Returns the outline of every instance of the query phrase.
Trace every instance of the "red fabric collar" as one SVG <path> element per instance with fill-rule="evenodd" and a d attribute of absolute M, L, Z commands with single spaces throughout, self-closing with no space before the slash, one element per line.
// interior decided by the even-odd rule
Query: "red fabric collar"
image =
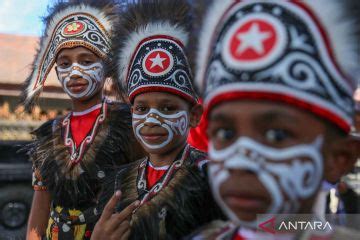
<path fill-rule="evenodd" d="M 77 116 L 72 115 L 70 118 L 70 124 L 71 134 L 74 141 L 76 145 L 77 148 L 92 129 L 96 120 L 100 113 L 101 109 L 101 104 L 100 107 L 93 110 L 87 113 L 80 115 L 75 115 Z"/>

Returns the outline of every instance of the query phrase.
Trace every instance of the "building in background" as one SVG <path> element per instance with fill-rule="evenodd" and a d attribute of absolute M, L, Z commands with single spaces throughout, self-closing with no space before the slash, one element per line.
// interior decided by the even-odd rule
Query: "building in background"
<path fill-rule="evenodd" d="M 31 62 L 35 53 L 38 37 L 13 35 L 9 34 L 0 34 L 0 114 L 0 140 L 26 140 L 31 139 L 29 132 L 47 119 L 55 117 L 59 114 L 63 114 L 65 110 L 70 107 L 70 101 L 68 97 L 63 91 L 57 79 L 54 69 L 51 72 L 39 102 L 39 107 L 35 107 L 30 113 L 24 112 L 23 108 L 19 105 L 20 99 L 20 95 L 22 91 L 22 84 L 30 72 L 31 66 Z"/>

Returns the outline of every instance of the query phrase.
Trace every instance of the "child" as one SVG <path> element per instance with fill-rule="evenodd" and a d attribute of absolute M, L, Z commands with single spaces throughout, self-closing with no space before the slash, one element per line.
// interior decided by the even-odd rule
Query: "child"
<path fill-rule="evenodd" d="M 208 222 L 219 217 L 220 213 L 211 197 L 210 189 L 198 167 L 205 158 L 205 154 L 187 144 L 189 129 L 197 126 L 202 113 L 202 108 L 199 104 L 191 83 L 191 72 L 185 52 L 189 36 L 187 15 L 190 10 L 185 0 L 166 0 L 162 1 L 150 0 L 144 0 L 128 6 L 125 13 L 121 13 L 123 21 L 116 30 L 115 44 L 119 44 L 117 52 L 119 57 L 119 72 L 127 87 L 130 101 L 132 105 L 133 129 L 137 139 L 149 156 L 131 165 L 125 173 L 121 172 L 117 178 L 117 187 L 122 193 L 120 210 L 125 206 L 138 200 L 137 207 L 131 216 L 130 229 L 123 221 L 132 211 L 133 207 L 127 208 L 120 213 L 111 215 L 106 213 L 114 207 L 114 200 L 110 201 L 94 232 L 94 239 L 100 239 L 104 234 L 115 239 L 116 233 L 107 230 L 118 231 L 118 238 L 127 236 L 131 239 L 179 239 L 188 234 L 201 224 Z"/>
<path fill-rule="evenodd" d="M 314 201 L 323 179 L 332 182 L 336 182 L 353 167 L 356 157 L 356 145 L 348 136 L 354 114 L 352 96 L 355 85 L 350 75 L 358 66 L 358 51 L 357 46 L 359 38 L 353 34 L 359 23 L 359 14 L 352 10 L 357 8 L 350 5 L 356 1 L 227 1 L 216 1 L 209 10 L 200 36 L 197 81 L 202 90 L 209 123 L 208 129 L 209 137 L 209 177 L 214 197 L 229 218 L 228 222 L 215 222 L 200 230 L 195 239 L 319 239 L 316 232 L 289 232 L 269 234 L 259 231 L 259 224 L 270 221 L 266 227 L 271 228 L 271 219 L 288 220 L 279 214 L 311 214 Z M 330 232 L 322 232 L 321 239 L 357 239 L 359 238 L 349 230 L 334 228 Z"/>
<path fill-rule="evenodd" d="M 131 117 L 128 105 L 110 102 L 103 97 L 102 92 L 104 81 L 109 74 L 106 70 L 110 57 L 110 36 L 113 23 L 116 18 L 115 4 L 111 0 L 93 1 L 88 1 L 73 1 L 69 3 L 60 1 L 50 10 L 50 14 L 45 18 L 46 30 L 40 41 L 40 47 L 35 59 L 32 72 L 26 82 L 26 87 L 24 95 L 24 103 L 28 109 L 34 104 L 41 91 L 50 70 L 55 63 L 58 78 L 64 90 L 72 100 L 73 111 L 65 116 L 48 121 L 35 131 L 36 138 L 30 149 L 34 172 L 33 186 L 35 191 L 33 203 L 29 219 L 27 239 L 42 239 L 43 235 L 48 239 L 90 239 L 91 233 L 102 208 L 102 204 L 107 202 L 108 198 L 101 199 L 97 196 L 106 191 L 107 182 L 117 166 L 130 162 L 132 158 L 134 140 L 131 130 Z"/>

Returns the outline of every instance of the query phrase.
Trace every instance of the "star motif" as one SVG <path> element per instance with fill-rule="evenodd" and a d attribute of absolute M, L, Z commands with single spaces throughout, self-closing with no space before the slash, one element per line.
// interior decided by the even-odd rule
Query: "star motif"
<path fill-rule="evenodd" d="M 71 23 L 73 24 L 67 26 L 67 30 L 70 32 L 73 31 L 77 31 L 77 29 L 81 26 L 79 24 L 74 22 L 75 23 Z"/>
<path fill-rule="evenodd" d="M 252 49 L 258 54 L 263 54 L 264 52 L 264 46 L 263 42 L 267 39 L 271 37 L 271 32 L 261 32 L 260 28 L 258 23 L 253 23 L 250 28 L 247 32 L 237 33 L 236 37 L 240 42 L 235 53 L 240 54 L 243 52 L 248 49 Z"/>
<path fill-rule="evenodd" d="M 150 60 L 152 63 L 150 67 L 150 69 L 155 68 L 153 67 L 158 66 L 162 68 L 162 69 L 164 68 L 163 63 L 164 60 L 165 62 L 166 58 L 161 58 L 160 54 L 158 52 L 155 58 L 150 58 Z"/>

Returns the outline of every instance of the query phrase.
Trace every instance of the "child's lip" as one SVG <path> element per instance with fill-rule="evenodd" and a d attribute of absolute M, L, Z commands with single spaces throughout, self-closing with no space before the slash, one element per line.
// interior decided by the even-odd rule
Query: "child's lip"
<path fill-rule="evenodd" d="M 70 82 L 67 84 L 67 88 L 72 92 L 81 92 L 88 86 L 88 82 L 78 81 L 73 81 L 75 82 Z"/>
<path fill-rule="evenodd" d="M 147 133 L 145 134 L 141 134 L 141 135 L 145 140 L 154 141 L 158 140 L 164 137 L 165 136 L 167 136 L 167 134 L 155 133 Z"/>
<path fill-rule="evenodd" d="M 74 86 L 68 87 L 69 88 L 71 92 L 76 93 L 84 91 L 86 89 L 87 85 L 78 85 Z"/>
<path fill-rule="evenodd" d="M 245 210 L 253 210 L 262 209 L 267 202 L 268 202 L 265 196 L 261 196 L 257 194 L 248 193 L 234 192 L 230 192 L 223 195 L 223 197 L 224 201 L 230 206 L 240 209 Z"/>
<path fill-rule="evenodd" d="M 84 85 L 88 85 L 88 81 L 84 80 L 86 79 L 79 78 L 75 80 L 71 80 L 67 83 L 67 87 L 70 87 Z"/>
<path fill-rule="evenodd" d="M 265 203 L 265 200 L 261 198 L 250 197 L 238 196 L 233 196 L 229 195 L 224 198 L 224 199 L 227 204 L 228 205 L 232 207 L 246 211 L 255 210 L 255 211 L 258 210 L 262 209 Z"/>

